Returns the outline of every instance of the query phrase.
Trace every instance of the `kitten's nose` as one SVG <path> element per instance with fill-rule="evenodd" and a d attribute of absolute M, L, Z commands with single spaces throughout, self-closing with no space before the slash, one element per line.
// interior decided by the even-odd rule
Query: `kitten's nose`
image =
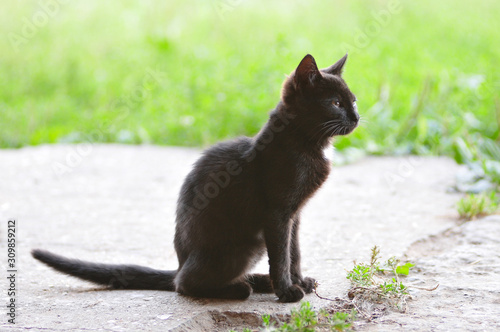
<path fill-rule="evenodd" d="M 355 111 L 354 111 L 349 114 L 350 121 L 351 120 L 357 123 L 358 122 L 359 122 L 360 117 L 358 113 Z"/>

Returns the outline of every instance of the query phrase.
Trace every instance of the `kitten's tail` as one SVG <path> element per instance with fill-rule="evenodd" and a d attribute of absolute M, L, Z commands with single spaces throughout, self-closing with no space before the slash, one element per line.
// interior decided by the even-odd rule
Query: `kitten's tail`
<path fill-rule="evenodd" d="M 135 265 L 111 265 L 87 262 L 75 259 L 71 259 L 60 256 L 44 250 L 34 249 L 31 253 L 33 257 L 58 271 L 98 284 L 107 286 L 113 289 L 134 289 L 175 291 L 174 279 L 177 271 L 163 271 Z"/>

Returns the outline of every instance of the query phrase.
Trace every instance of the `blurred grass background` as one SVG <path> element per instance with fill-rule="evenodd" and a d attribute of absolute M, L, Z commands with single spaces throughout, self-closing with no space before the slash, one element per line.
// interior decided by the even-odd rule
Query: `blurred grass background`
<path fill-rule="evenodd" d="M 500 2 L 495 0 L 473 1 L 442 0 L 400 1 L 255 1 L 231 0 L 170 2 L 160 1 L 45 1 L 3 1 L 0 5 L 0 26 L 3 33 L 0 43 L 0 148 L 10 148 L 47 143 L 92 141 L 97 142 L 146 143 L 191 146 L 206 146 L 220 140 L 241 135 L 254 135 L 266 120 L 269 111 L 277 104 L 284 75 L 290 73 L 306 53 L 312 53 L 321 67 L 326 67 L 350 51 L 344 77 L 357 97 L 359 110 L 365 121 L 352 135 L 336 139 L 337 149 L 380 154 L 448 154 L 463 162 L 484 158 L 499 160 L 500 86 L 499 61 Z"/>

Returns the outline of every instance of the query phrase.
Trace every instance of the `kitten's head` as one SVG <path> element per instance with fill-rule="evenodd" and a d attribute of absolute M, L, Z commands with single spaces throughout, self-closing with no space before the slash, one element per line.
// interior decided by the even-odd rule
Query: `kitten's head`
<path fill-rule="evenodd" d="M 341 76 L 343 68 L 347 59 L 347 54 L 330 67 L 319 70 L 313 57 L 308 54 L 303 59 L 297 68 L 285 81 L 282 92 L 282 101 L 290 112 L 296 115 L 295 121 L 302 131 L 310 138 L 322 142 L 336 135 L 345 135 L 350 133 L 357 127 L 359 120 L 356 103 L 356 97 L 350 90 Z"/>

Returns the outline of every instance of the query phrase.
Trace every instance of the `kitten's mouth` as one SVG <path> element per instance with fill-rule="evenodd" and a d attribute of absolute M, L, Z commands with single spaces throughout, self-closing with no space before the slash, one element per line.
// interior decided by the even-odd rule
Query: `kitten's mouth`
<path fill-rule="evenodd" d="M 359 120 L 355 120 L 347 119 L 341 120 L 338 119 L 334 120 L 330 120 L 323 124 L 321 129 L 313 134 L 313 138 L 319 138 L 320 141 L 328 137 L 332 138 L 331 137 L 347 135 L 349 134 L 358 126 Z"/>
<path fill-rule="evenodd" d="M 359 122 L 359 121 L 354 122 L 352 121 L 347 122 L 349 123 L 344 123 L 344 124 L 333 131 L 331 136 L 342 136 L 347 135 L 353 132 L 356 127 L 358 126 Z"/>

